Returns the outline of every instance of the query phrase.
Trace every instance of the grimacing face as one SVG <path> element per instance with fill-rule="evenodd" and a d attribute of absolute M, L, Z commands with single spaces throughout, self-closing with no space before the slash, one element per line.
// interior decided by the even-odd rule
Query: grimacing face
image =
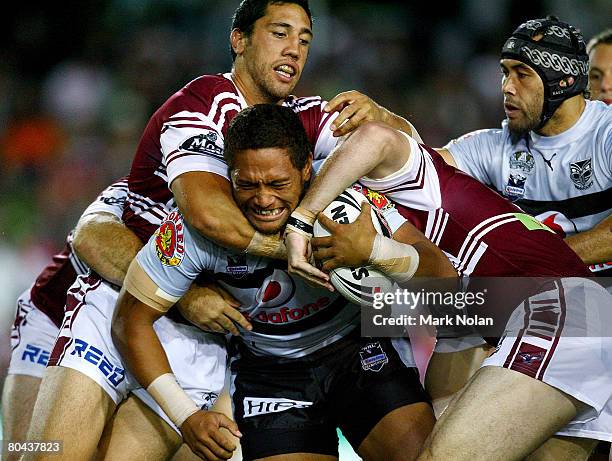
<path fill-rule="evenodd" d="M 255 22 L 251 36 L 246 38 L 243 52 L 246 68 L 250 78 L 256 86 L 264 101 L 273 103 L 288 96 L 297 85 L 306 62 L 312 37 L 311 24 L 306 12 L 299 6 L 295 4 L 270 4 L 266 10 L 266 15 Z"/>
<path fill-rule="evenodd" d="M 248 149 L 236 153 L 234 157 L 234 163 L 230 172 L 232 183 L 234 199 L 245 216 L 257 231 L 266 234 L 275 234 L 283 229 L 291 213 L 297 206 L 302 196 L 305 184 L 310 179 L 311 169 L 311 159 L 301 171 L 292 164 L 285 148 L 274 148 Z"/>
<path fill-rule="evenodd" d="M 523 134 L 533 129 L 539 124 L 544 104 L 544 88 L 542 80 L 535 70 L 520 61 L 511 59 L 502 59 L 500 63 L 502 72 L 502 90 L 504 98 L 504 107 L 510 131 L 516 134 Z"/>
<path fill-rule="evenodd" d="M 604 43 L 600 43 L 591 50 L 589 54 L 590 61 L 589 72 L 589 81 L 592 100 L 600 100 L 609 105 L 612 104 L 612 44 Z"/>

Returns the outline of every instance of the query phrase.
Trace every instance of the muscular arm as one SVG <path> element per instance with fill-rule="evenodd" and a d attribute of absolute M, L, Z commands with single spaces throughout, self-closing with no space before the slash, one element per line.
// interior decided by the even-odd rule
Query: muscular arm
<path fill-rule="evenodd" d="M 152 308 L 136 298 L 124 289 L 120 292 L 112 328 L 113 340 L 130 371 L 141 385 L 145 388 L 158 377 L 164 374 L 172 372 L 169 362 L 157 335 L 153 328 L 153 323 L 165 313 Z"/>
<path fill-rule="evenodd" d="M 110 213 L 101 212 L 87 215 L 81 218 L 77 224 L 72 245 L 77 256 L 81 259 L 103 278 L 117 285 L 122 285 L 126 273 L 131 261 L 142 246 L 140 239 L 122 223 L 118 217 Z"/>
<path fill-rule="evenodd" d="M 565 241 L 580 257 L 586 264 L 595 264 L 612 261 L 612 215 L 603 220 L 593 228 L 587 231 L 583 232 L 567 237 Z"/>
<path fill-rule="evenodd" d="M 371 259 L 375 238 L 377 234 L 370 216 L 371 205 L 364 203 L 360 214 L 354 223 L 346 224 L 336 223 L 322 214 L 319 217 L 319 222 L 324 225 L 331 235 L 327 237 L 319 237 L 312 240 L 315 258 L 323 261 L 322 268 L 327 271 L 340 267 L 357 267 L 371 264 Z M 418 229 L 406 221 L 393 235 L 393 240 L 405 244 L 411 245 L 417 250 L 419 262 L 414 276 L 429 277 L 456 277 L 457 273 L 444 253 L 422 234 Z M 383 267 L 376 267 L 385 272 L 387 268 Z"/>
<path fill-rule="evenodd" d="M 403 134 L 379 122 L 370 122 L 357 129 L 342 145 L 337 148 L 327 162 L 325 162 L 302 201 L 299 208 L 304 209 L 315 215 L 322 211 L 334 198 L 359 178 L 365 176 L 375 179 L 383 178 L 399 170 L 409 159 L 411 152 L 410 143 Z"/>
<path fill-rule="evenodd" d="M 187 394 L 179 386 L 173 374 L 164 349 L 153 327 L 153 323 L 162 316 L 171 303 L 166 297 L 160 298 L 159 291 L 154 283 L 140 267 L 138 261 L 134 259 L 126 277 L 125 285 L 119 296 L 111 330 L 113 339 L 127 367 L 137 380 L 153 397 L 168 416 L 179 428 L 185 441 L 194 452 L 204 459 L 229 459 L 236 445 L 218 430 L 222 427 L 228 428 L 236 437 L 241 435 L 235 423 L 219 413 L 200 410 Z"/>
<path fill-rule="evenodd" d="M 413 245 L 419 254 L 419 266 L 414 276 L 421 277 L 457 277 L 457 273 L 447 257 L 442 251 L 429 240 L 415 227 L 407 222 L 393 234 L 393 239 L 402 243 Z"/>
<path fill-rule="evenodd" d="M 171 187 L 178 206 L 186 220 L 203 235 L 224 247 L 228 247 L 241 251 L 247 250 L 253 254 L 281 259 L 286 258 L 285 248 L 278 236 L 264 236 L 258 233 L 255 239 L 256 232 L 236 205 L 232 197 L 230 183 L 224 178 L 214 173 L 202 172 L 189 172 L 181 175 L 173 181 Z"/>

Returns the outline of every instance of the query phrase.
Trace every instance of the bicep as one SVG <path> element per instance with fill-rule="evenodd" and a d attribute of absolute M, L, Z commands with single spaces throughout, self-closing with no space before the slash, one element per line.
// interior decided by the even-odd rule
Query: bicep
<path fill-rule="evenodd" d="M 222 245 L 242 250 L 247 247 L 254 233 L 253 229 L 235 203 L 232 196 L 230 183 L 225 178 L 213 173 L 203 172 L 189 172 L 181 175 L 173 182 L 171 187 L 177 204 L 186 220 L 199 232 L 206 237 Z"/>

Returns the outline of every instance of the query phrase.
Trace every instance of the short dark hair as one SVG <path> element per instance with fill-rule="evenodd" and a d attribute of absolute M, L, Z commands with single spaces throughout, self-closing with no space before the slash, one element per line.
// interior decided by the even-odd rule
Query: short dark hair
<path fill-rule="evenodd" d="M 612 44 L 612 28 L 603 31 L 591 38 L 587 45 L 587 53 L 590 53 L 597 45 L 602 44 Z"/>
<path fill-rule="evenodd" d="M 255 22 L 266 15 L 268 5 L 295 4 L 303 8 L 307 15 L 312 25 L 312 18 L 308 0 L 242 0 L 240 4 L 236 10 L 232 19 L 232 23 L 231 30 L 238 29 L 243 32 L 246 37 L 250 37 L 253 31 Z M 233 62 L 236 58 L 236 54 L 230 44 L 230 50 Z"/>
<path fill-rule="evenodd" d="M 247 149 L 274 148 L 286 148 L 292 165 L 299 170 L 303 169 L 306 164 L 312 150 L 310 142 L 302 123 L 297 115 L 288 107 L 270 104 L 257 104 L 241 111 L 230 123 L 226 136 L 224 150 L 224 157 L 230 169 L 232 170 L 236 154 Z"/>

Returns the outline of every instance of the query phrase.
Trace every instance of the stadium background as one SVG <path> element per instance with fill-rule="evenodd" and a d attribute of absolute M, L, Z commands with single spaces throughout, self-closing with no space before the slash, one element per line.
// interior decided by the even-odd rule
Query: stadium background
<path fill-rule="evenodd" d="M 228 44 L 229 20 L 239 0 L 91 0 L 84 2 L 69 0 L 62 2 L 17 2 L 0 17 L 0 304 L 0 381 L 4 376 L 9 356 L 9 331 L 18 294 L 28 286 L 52 253 L 62 248 L 64 238 L 86 205 L 111 181 L 129 171 L 132 156 L 147 119 L 164 100 L 186 82 L 203 73 L 226 72 L 231 66 Z M 311 0 L 315 35 L 308 64 L 295 93 L 301 95 L 319 94 L 328 99 L 343 90 L 356 89 L 414 122 L 426 143 L 439 147 L 453 137 L 478 128 L 497 127 L 503 117 L 498 56 L 503 41 L 522 20 L 552 13 L 580 28 L 587 39 L 609 25 L 612 9 L 610 0 L 465 0 L 445 3 L 444 7 L 438 2 L 344 1 Z"/>

